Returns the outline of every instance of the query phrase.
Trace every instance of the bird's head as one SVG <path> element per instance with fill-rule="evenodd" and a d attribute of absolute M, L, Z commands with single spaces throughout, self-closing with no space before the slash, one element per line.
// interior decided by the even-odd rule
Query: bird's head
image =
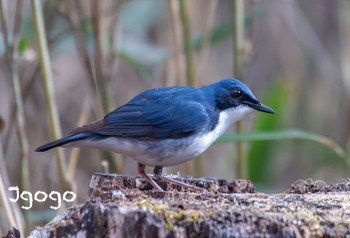
<path fill-rule="evenodd" d="M 224 79 L 220 81 L 209 86 L 214 90 L 216 103 L 216 107 L 220 110 L 224 110 L 232 108 L 243 108 L 247 107 L 253 109 L 263 112 L 270 113 L 274 113 L 274 110 L 266 106 L 259 102 L 259 101 L 254 95 L 248 87 L 242 82 L 236 79 Z"/>

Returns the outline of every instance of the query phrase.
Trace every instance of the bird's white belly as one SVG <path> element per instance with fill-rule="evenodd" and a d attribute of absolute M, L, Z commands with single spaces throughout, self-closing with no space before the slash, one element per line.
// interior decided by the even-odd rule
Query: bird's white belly
<path fill-rule="evenodd" d="M 114 137 L 110 137 L 102 140 L 87 140 L 74 142 L 66 145 L 70 147 L 88 147 L 111 151 L 126 155 L 140 163 L 150 166 L 161 166 L 165 167 L 180 164 L 197 156 L 210 146 L 208 144 L 205 148 L 204 145 L 199 146 L 196 139 L 192 141 L 192 138 L 186 138 L 146 141 L 126 139 Z"/>
<path fill-rule="evenodd" d="M 199 133 L 199 134 L 184 138 L 180 138 L 157 140 L 145 140 L 129 139 L 114 137 L 109 137 L 105 139 L 95 140 L 84 140 L 71 143 L 66 146 L 75 147 L 89 147 L 112 151 L 126 155 L 140 163 L 150 166 L 161 166 L 165 167 L 180 164 L 194 158 L 202 153 L 219 137 L 227 130 L 232 123 L 239 120 L 251 110 L 249 107 L 241 107 L 240 108 L 230 109 L 221 112 L 219 116 L 219 121 L 216 127 L 211 131 L 207 133 Z"/>

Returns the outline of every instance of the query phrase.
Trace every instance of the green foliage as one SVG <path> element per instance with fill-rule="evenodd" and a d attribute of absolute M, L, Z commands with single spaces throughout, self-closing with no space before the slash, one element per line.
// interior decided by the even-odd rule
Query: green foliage
<path fill-rule="evenodd" d="M 21 37 L 18 42 L 18 52 L 21 56 L 23 54 L 30 44 L 30 40 L 29 39 L 25 37 Z"/>
<path fill-rule="evenodd" d="M 216 143 L 228 143 L 232 142 L 245 141 L 253 142 L 260 141 L 258 142 L 273 140 L 283 140 L 298 139 L 314 141 L 327 147 L 345 161 L 346 161 L 346 154 L 344 150 L 337 144 L 334 141 L 327 137 L 317 134 L 300 130 L 294 129 L 287 130 L 274 131 L 264 132 L 255 132 L 244 134 L 232 134 L 228 133 L 219 138 Z"/>
<path fill-rule="evenodd" d="M 83 28 L 83 32 L 88 36 L 92 34 L 93 34 L 94 30 L 94 27 L 91 21 L 83 21 L 82 28 Z"/>
<path fill-rule="evenodd" d="M 276 115 L 272 115 L 261 113 L 257 114 L 257 117 L 254 126 L 255 126 L 254 131 L 273 131 L 277 130 L 280 126 L 287 109 L 286 100 L 290 91 L 288 85 L 280 81 L 275 81 L 274 85 L 271 86 L 265 93 L 266 96 L 262 99 L 263 103 L 272 107 L 276 111 Z M 262 181 L 266 176 L 267 166 L 271 165 L 271 156 L 269 156 L 271 151 L 276 144 L 273 142 L 266 140 L 264 141 L 257 141 L 250 143 L 250 145 L 247 157 L 248 163 L 248 178 L 255 182 Z M 283 133 L 279 135 L 281 140 L 289 134 L 287 133 Z"/>

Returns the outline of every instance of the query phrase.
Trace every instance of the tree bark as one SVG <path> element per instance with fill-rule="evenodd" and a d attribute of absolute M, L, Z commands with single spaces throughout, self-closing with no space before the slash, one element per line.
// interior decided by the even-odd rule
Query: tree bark
<path fill-rule="evenodd" d="M 66 210 L 62 215 L 43 227 L 36 229 L 31 233 L 32 237 L 67 237 L 71 236 L 86 237 L 345 237 L 350 234 L 350 182 L 346 181 L 329 187 L 323 183 L 310 181 L 299 181 L 294 184 L 285 193 L 277 194 L 270 194 L 256 193 L 254 187 L 250 182 L 242 180 L 236 180 L 230 183 L 225 180 L 208 178 L 195 179 L 182 177 L 176 179 L 207 189 L 208 193 L 201 193 L 173 185 L 160 182 L 160 186 L 167 192 L 155 191 L 143 178 L 128 176 L 104 174 L 93 174 L 89 189 L 90 200 L 85 203 Z"/>

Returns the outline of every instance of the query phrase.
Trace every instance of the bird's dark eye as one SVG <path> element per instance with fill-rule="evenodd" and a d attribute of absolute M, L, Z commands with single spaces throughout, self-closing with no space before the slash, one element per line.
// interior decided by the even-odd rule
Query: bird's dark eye
<path fill-rule="evenodd" d="M 243 91 L 241 89 L 235 88 L 237 89 L 233 89 L 232 93 L 231 91 L 231 96 L 235 98 L 238 98 L 242 96 L 243 95 Z"/>

